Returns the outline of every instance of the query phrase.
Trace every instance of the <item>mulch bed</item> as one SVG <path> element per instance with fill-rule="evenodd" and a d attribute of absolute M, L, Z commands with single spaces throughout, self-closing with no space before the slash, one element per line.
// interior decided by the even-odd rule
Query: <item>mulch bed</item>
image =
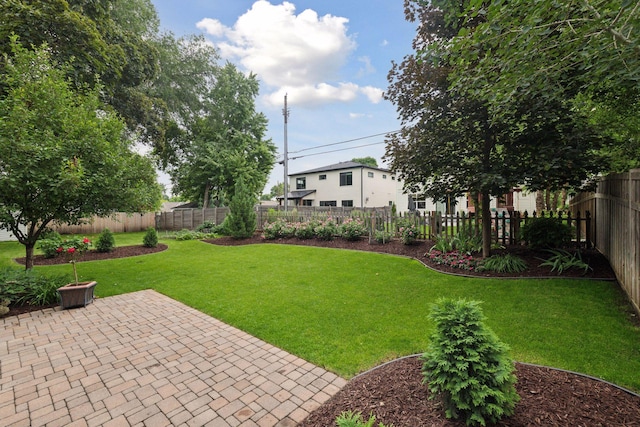
<path fill-rule="evenodd" d="M 149 248 L 142 245 L 115 247 L 113 251 L 104 253 L 99 252 L 96 250 L 90 250 L 83 253 L 78 262 L 94 261 L 129 257 L 141 255 L 145 255 L 164 251 L 169 247 L 165 244 L 159 244 L 155 247 Z M 69 262 L 64 256 L 60 256 L 52 258 L 46 258 L 42 255 L 34 255 L 34 265 L 37 266 L 64 264 Z M 23 265 L 25 264 L 25 257 L 15 259 L 16 262 Z"/>
<path fill-rule="evenodd" d="M 516 388 L 521 398 L 513 415 L 500 421 L 495 425 L 512 427 L 531 426 L 640 426 L 640 397 L 629 393 L 607 383 L 575 374 L 548 368 L 516 363 L 517 382 Z M 389 363 L 353 379 L 340 391 L 306 418 L 298 427 L 323 427 L 335 425 L 335 419 L 344 411 L 361 412 L 366 420 L 371 415 L 376 416 L 376 421 L 397 427 L 461 427 L 466 425 L 462 420 L 455 421 L 446 419 L 442 405 L 437 399 L 429 400 L 427 385 L 422 384 L 421 363 L 419 357 L 409 357 Z"/>
<path fill-rule="evenodd" d="M 417 259 L 429 267 L 442 272 L 480 277 L 503 277 L 507 278 L 520 277 L 564 277 L 608 279 L 615 279 L 615 275 L 607 259 L 599 252 L 594 249 L 580 251 L 582 259 L 593 268 L 585 274 L 583 270 L 573 269 L 565 271 L 560 276 L 548 266 L 540 266 L 544 259 L 549 257 L 549 253 L 542 251 L 532 251 L 523 246 L 508 246 L 504 249 L 494 250 L 492 254 L 509 252 L 522 258 L 527 264 L 527 269 L 523 272 L 514 274 L 504 273 L 469 271 L 435 264 L 425 255 L 433 245 L 432 241 L 417 241 L 412 245 L 405 245 L 398 239 L 382 244 L 366 239 L 352 242 L 341 239 L 326 241 L 315 239 L 309 239 L 303 240 L 295 238 L 288 239 L 266 240 L 258 234 L 249 239 L 234 239 L 230 237 L 224 237 L 206 240 L 209 243 L 220 245 L 273 244 L 287 244 L 367 251 L 405 256 Z"/>
<path fill-rule="evenodd" d="M 521 398 L 514 415 L 499 422 L 497 426 L 640 426 L 640 397 L 602 381 L 563 371 L 517 363 L 516 368 L 518 381 L 516 387 Z M 378 422 L 397 427 L 463 427 L 465 422 L 447 420 L 438 399 L 429 400 L 427 386 L 422 384 L 421 363 L 418 357 L 409 357 L 390 362 L 353 379 L 338 393 L 306 418 L 298 427 L 321 427 L 334 426 L 336 417 L 345 411 L 361 412 L 364 416 L 375 415 Z M 257 235 L 250 239 L 238 240 L 226 237 L 207 241 L 215 245 L 290 244 L 370 251 L 405 256 L 420 260 L 427 266 L 441 271 L 483 277 L 514 277 L 514 275 L 473 272 L 433 265 L 425 255 L 433 243 L 428 241 L 418 241 L 415 245 L 407 246 L 396 240 L 386 244 L 366 241 L 350 242 L 339 239 L 328 241 L 290 239 L 267 241 Z M 615 276 L 606 258 L 596 251 L 583 251 L 583 258 L 593 269 L 584 276 L 582 271 L 569 270 L 559 276 L 548 267 L 540 267 L 541 259 L 548 255 L 543 252 L 533 252 L 521 247 L 511 247 L 504 250 L 514 253 L 526 261 L 530 268 L 516 277 L 581 277 L 614 280 Z M 104 255 L 92 250 L 85 254 L 82 261 L 116 258 L 151 253 L 167 249 L 165 244 L 152 249 L 136 246 L 118 248 L 113 252 Z M 36 256 L 35 265 L 48 265 L 67 261 L 61 259 L 46 259 Z"/>

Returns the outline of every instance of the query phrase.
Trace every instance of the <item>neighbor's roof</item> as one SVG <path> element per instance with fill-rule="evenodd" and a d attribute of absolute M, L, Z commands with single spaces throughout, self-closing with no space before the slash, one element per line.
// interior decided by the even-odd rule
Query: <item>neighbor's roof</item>
<path fill-rule="evenodd" d="M 301 199 L 312 193 L 316 192 L 316 190 L 296 190 L 287 193 L 287 198 L 292 200 L 297 199 Z M 275 197 L 278 201 L 284 199 L 284 195 L 283 195 Z"/>
<path fill-rule="evenodd" d="M 303 175 L 307 174 L 340 170 L 348 169 L 363 168 L 385 172 L 391 173 L 391 171 L 387 169 L 369 166 L 364 164 L 350 161 L 346 161 L 331 165 L 313 169 L 291 174 L 289 176 Z"/>

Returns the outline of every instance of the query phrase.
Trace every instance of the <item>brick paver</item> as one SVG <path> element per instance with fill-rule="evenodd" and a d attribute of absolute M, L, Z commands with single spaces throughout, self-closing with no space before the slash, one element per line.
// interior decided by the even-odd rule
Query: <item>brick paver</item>
<path fill-rule="evenodd" d="M 346 384 L 345 380 L 245 333 L 154 291 L 144 291 L 98 299 L 87 307 L 69 310 L 51 309 L 0 319 L 0 417 L 4 425 L 25 425 L 124 426 L 135 425 L 290 426 L 303 419 L 309 411 L 328 399 Z"/>

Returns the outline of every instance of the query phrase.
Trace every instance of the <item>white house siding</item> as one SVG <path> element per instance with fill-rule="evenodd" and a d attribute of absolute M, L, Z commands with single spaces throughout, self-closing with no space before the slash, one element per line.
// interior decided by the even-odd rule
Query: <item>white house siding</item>
<path fill-rule="evenodd" d="M 17 241 L 17 239 L 15 235 L 11 232 L 5 229 L 1 229 L 0 232 L 0 241 Z M 21 230 L 24 230 L 24 227 L 20 227 Z"/>
<path fill-rule="evenodd" d="M 305 190 L 316 190 L 302 199 L 311 202 L 312 206 L 320 206 L 322 202 L 336 202 L 336 206 L 341 207 L 344 201 L 353 201 L 353 207 L 381 207 L 388 206 L 396 200 L 396 186 L 395 175 L 384 169 L 370 167 L 351 162 L 342 163 L 289 175 L 289 192 Z M 352 184 L 340 186 L 340 174 L 349 172 L 352 174 Z M 297 188 L 298 178 L 305 178 L 305 189 Z M 323 174 L 327 179 L 319 179 Z M 371 172 L 373 177 L 368 176 Z"/>

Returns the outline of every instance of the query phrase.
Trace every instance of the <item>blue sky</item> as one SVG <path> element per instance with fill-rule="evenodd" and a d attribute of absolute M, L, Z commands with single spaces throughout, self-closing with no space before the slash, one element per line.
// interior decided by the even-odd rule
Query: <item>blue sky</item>
<path fill-rule="evenodd" d="M 178 35 L 201 34 L 218 49 L 223 61 L 231 61 L 242 71 L 256 74 L 261 83 L 260 95 L 256 101 L 256 108 L 267 116 L 269 123 L 266 137 L 272 139 L 282 160 L 284 136 L 284 119 L 282 114 L 284 94 L 288 94 L 289 119 L 288 128 L 289 174 L 360 157 L 373 156 L 383 168 L 381 158 L 384 153 L 383 135 L 318 149 L 312 147 L 355 139 L 397 130 L 400 126 L 394 106 L 380 96 L 388 85 L 386 77 L 392 61 L 401 62 L 403 57 L 412 52 L 411 43 L 416 26 L 404 20 L 403 0 L 327 0 L 282 2 L 274 0 L 152 0 L 160 18 L 162 28 Z M 264 192 L 284 179 L 283 166 L 276 164 Z M 361 145 L 368 146 L 323 154 L 319 153 L 353 147 Z"/>

